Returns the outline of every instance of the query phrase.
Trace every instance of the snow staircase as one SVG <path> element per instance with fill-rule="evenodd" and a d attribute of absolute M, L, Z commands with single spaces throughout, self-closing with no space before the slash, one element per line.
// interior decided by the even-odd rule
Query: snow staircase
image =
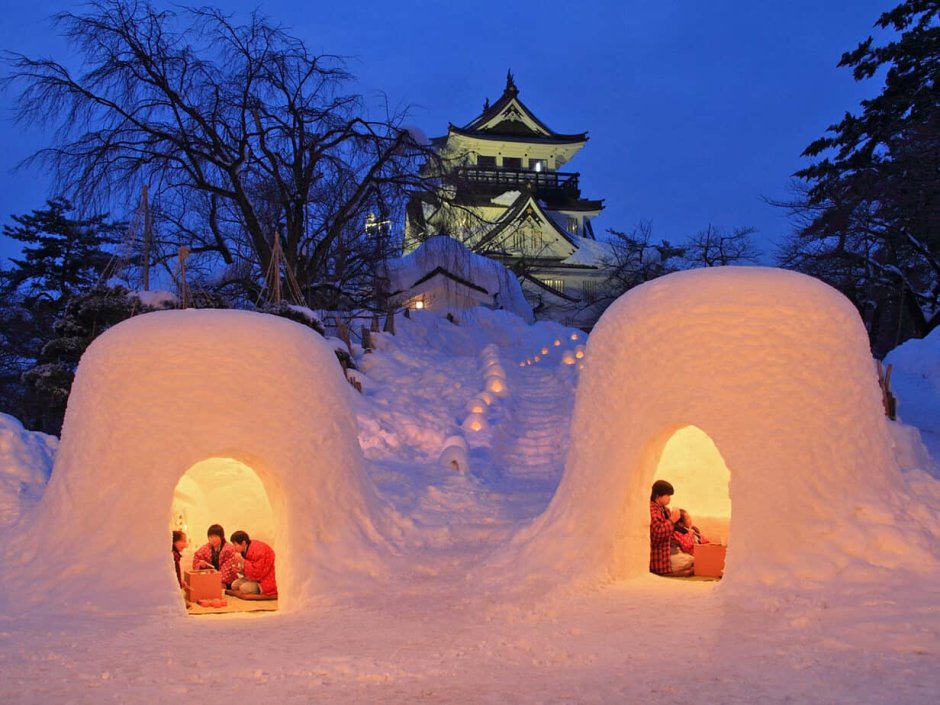
<path fill-rule="evenodd" d="M 535 366 L 520 369 L 514 377 L 515 423 L 507 430 L 503 439 L 504 452 L 499 462 L 506 477 L 519 480 L 556 481 L 560 478 L 568 446 L 568 424 L 573 404 L 571 385 L 561 378 L 566 369 Z"/>

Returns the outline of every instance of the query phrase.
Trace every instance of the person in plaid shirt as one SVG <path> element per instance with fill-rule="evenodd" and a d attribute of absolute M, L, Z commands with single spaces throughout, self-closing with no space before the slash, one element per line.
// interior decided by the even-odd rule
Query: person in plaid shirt
<path fill-rule="evenodd" d="M 674 569 L 671 558 L 673 537 L 675 530 L 674 524 L 680 517 L 679 511 L 674 509 L 670 511 L 667 507 L 674 492 L 673 486 L 665 480 L 657 480 L 652 487 L 650 505 L 650 572 L 660 575 L 688 575 L 691 571 L 691 566 L 681 567 L 678 571 Z"/>
<path fill-rule="evenodd" d="M 220 572 L 222 582 L 227 589 L 238 577 L 238 568 L 236 550 L 231 544 L 226 542 L 225 535 L 223 527 L 214 523 L 207 531 L 208 543 L 196 551 L 193 558 L 193 570 L 208 568 L 214 568 Z"/>

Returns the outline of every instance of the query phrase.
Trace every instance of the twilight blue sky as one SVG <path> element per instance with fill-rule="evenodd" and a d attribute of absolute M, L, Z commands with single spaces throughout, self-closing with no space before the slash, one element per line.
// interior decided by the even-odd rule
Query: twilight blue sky
<path fill-rule="evenodd" d="M 260 6 L 266 14 L 292 28 L 312 49 L 347 56 L 361 92 L 370 97 L 383 90 L 393 104 L 411 105 L 411 122 L 431 136 L 443 134 L 449 121 L 462 125 L 481 111 L 483 99 L 500 96 L 508 66 L 514 71 L 522 100 L 548 125 L 559 132 L 590 131 L 590 142 L 565 169 L 581 171 L 585 196 L 606 199 L 606 209 L 595 223 L 595 230 L 628 229 L 641 219 L 652 220 L 656 237 L 679 241 L 710 223 L 725 227 L 748 225 L 758 228 L 761 247 L 768 252 L 789 227 L 782 213 L 762 201 L 761 196 L 786 197 L 789 176 L 802 165 L 801 150 L 863 98 L 878 92 L 878 83 L 856 84 L 847 70 L 835 68 L 841 54 L 869 35 L 879 14 L 898 3 L 893 0 L 713 0 L 587 0 L 579 2 L 548 0 L 476 0 L 472 3 L 358 0 L 354 2 L 216 0 L 215 4 L 237 12 Z M 38 130 L 24 131 L 11 123 L 12 93 L 0 94 L 0 222 L 41 205 L 53 186 L 39 172 L 11 172 L 16 163 L 50 138 Z M 81 5 L 60 0 L 0 1 L 0 49 L 65 59 L 68 51 L 47 20 L 52 13 Z M 15 251 L 0 237 L 0 258 Z"/>

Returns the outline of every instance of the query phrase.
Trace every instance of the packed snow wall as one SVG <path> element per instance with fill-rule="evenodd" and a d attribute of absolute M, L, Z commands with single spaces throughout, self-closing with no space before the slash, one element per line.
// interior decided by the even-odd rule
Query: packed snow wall
<path fill-rule="evenodd" d="M 62 437 L 49 485 L 39 505 L 6 547 L 3 600 L 14 600 L 18 608 L 41 605 L 123 612 L 167 608 L 184 613 L 171 558 L 170 518 L 176 485 L 192 466 L 211 459 L 229 459 L 248 466 L 262 482 L 273 513 L 281 610 L 301 608 L 333 581 L 381 569 L 376 551 L 388 516 L 365 475 L 347 384 L 330 345 L 309 328 L 278 317 L 240 311 L 190 310 L 148 313 L 118 325 L 98 338 L 81 359 L 69 402 Z M 189 536 L 196 545 L 206 542 L 205 534 Z M 248 526 L 225 526 L 226 531 L 253 530 Z"/>
<path fill-rule="evenodd" d="M 666 276 L 630 291 L 609 308 L 591 334 L 578 390 L 565 475 L 550 506 L 497 560 L 513 566 L 519 580 L 600 581 L 647 573 L 649 558 L 649 493 L 663 448 L 676 431 L 694 425 L 710 436 L 730 471 L 729 491 L 732 507 L 725 584 L 823 583 L 838 576 L 863 578 L 871 572 L 906 567 L 925 570 L 935 569 L 937 545 L 908 508 L 912 498 L 894 458 L 875 367 L 862 323 L 851 303 L 835 290 L 813 278 L 783 270 L 745 267 L 696 270 Z M 693 515 L 697 514 L 694 497 L 683 498 Z"/>

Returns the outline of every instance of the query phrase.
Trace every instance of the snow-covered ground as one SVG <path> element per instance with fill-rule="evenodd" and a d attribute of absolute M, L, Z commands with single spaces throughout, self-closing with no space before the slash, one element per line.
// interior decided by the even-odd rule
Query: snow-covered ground
<path fill-rule="evenodd" d="M 507 313 L 480 311 L 457 326 L 428 314 L 397 322 L 397 336 L 379 335 L 377 351 L 359 356 L 364 394 L 354 400 L 367 471 L 383 498 L 404 520 L 388 560 L 388 572 L 297 613 L 195 617 L 98 617 L 84 613 L 51 617 L 39 613 L 0 615 L 0 703 L 165 703 L 171 701 L 285 703 L 634 703 L 652 699 L 723 703 L 935 703 L 940 686 L 940 588 L 936 579 L 913 585 L 904 574 L 803 593 L 768 589 L 745 600 L 726 594 L 717 583 L 677 581 L 647 576 L 575 593 L 496 593 L 475 577 L 489 556 L 548 506 L 562 474 L 579 365 L 561 361 L 581 340 L 571 340 L 572 331 L 546 322 L 530 326 Z M 47 473 L 54 442 L 18 431 L 0 447 L 0 463 L 15 465 L 30 488 Z M 504 373 L 506 392 L 484 398 L 485 428 L 475 432 L 464 423 L 497 363 Z M 454 436 L 466 440 L 469 468 L 458 470 L 441 462 L 441 451 Z M 940 511 L 940 484 L 925 475 L 918 480 L 926 510 Z M 29 501 L 22 501 L 23 522 L 0 522 L 0 540 L 28 526 Z M 82 553 L 82 536 L 75 536 L 73 550 Z"/>

